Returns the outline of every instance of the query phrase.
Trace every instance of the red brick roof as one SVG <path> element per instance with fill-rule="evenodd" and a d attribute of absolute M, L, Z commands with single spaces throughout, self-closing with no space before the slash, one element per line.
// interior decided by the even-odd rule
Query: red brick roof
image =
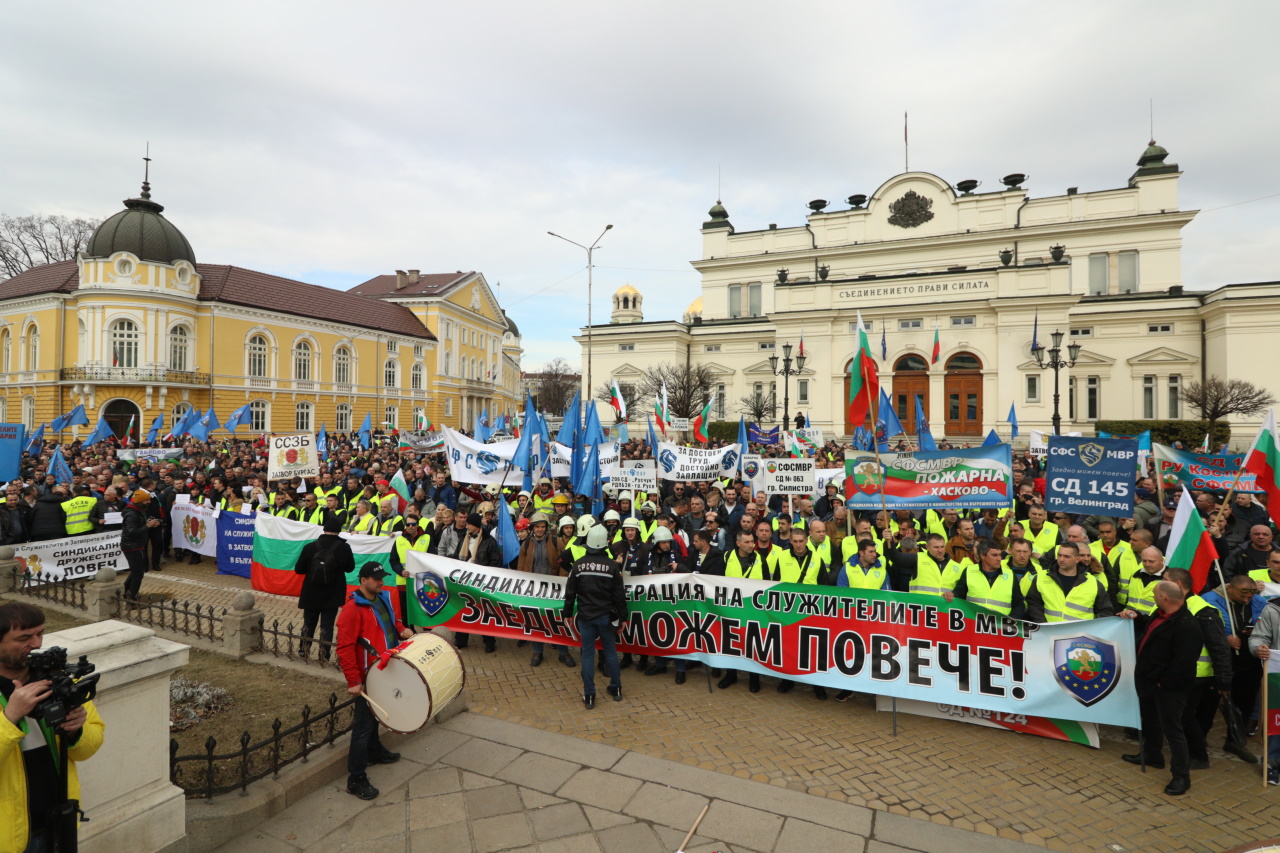
<path fill-rule="evenodd" d="M 376 298 L 422 296 L 436 296 L 447 292 L 450 286 L 475 273 L 458 271 L 454 273 L 421 274 L 417 283 L 407 284 L 403 289 L 397 290 L 397 276 L 393 274 L 377 276 L 348 290 L 347 292 Z"/>
<path fill-rule="evenodd" d="M 394 334 L 435 340 L 428 328 L 406 307 L 377 299 L 229 265 L 198 264 L 197 269 L 202 278 L 199 299 L 271 310 L 290 315 L 362 327 Z M 48 293 L 72 293 L 78 289 L 78 271 L 75 261 L 64 261 L 33 268 L 0 283 L 0 301 Z"/>

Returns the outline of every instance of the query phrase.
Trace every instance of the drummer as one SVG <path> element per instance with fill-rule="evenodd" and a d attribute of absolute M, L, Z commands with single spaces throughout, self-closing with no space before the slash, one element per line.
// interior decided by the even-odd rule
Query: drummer
<path fill-rule="evenodd" d="M 337 618 L 337 652 L 340 665 L 348 684 L 348 692 L 355 697 L 348 766 L 348 792 L 364 800 L 375 799 L 380 792 L 369 781 L 366 771 L 369 764 L 389 764 L 400 760 L 400 754 L 386 749 L 379 740 L 377 720 L 364 696 L 364 684 L 369 668 L 379 660 L 378 655 L 397 645 L 397 639 L 409 639 L 414 634 L 398 619 L 389 594 L 382 586 L 386 571 L 377 561 L 368 561 L 360 569 L 358 587 L 352 591 Z"/>

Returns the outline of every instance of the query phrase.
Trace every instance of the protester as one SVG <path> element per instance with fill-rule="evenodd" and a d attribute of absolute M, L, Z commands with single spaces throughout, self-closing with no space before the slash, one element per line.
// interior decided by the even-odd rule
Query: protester
<path fill-rule="evenodd" d="M 602 525 L 592 527 L 587 536 L 587 553 L 574 563 L 565 587 L 564 618 L 574 618 L 580 638 L 584 707 L 589 710 L 594 707 L 596 695 L 594 673 L 596 643 L 600 642 L 610 682 L 606 692 L 616 701 L 622 700 L 622 690 L 615 632 L 617 625 L 628 616 L 628 607 L 620 566 L 607 555 L 608 534 Z"/>
<path fill-rule="evenodd" d="M 325 661 L 329 660 L 332 644 L 335 621 L 346 596 L 347 574 L 355 570 L 354 555 L 349 544 L 340 537 L 341 527 L 336 519 L 327 519 L 323 527 L 323 533 L 314 541 L 304 546 L 295 564 L 294 571 L 304 577 L 297 605 L 303 612 L 302 636 L 299 642 L 299 656 L 306 659 L 318 624 L 320 640 L 319 659 Z"/>

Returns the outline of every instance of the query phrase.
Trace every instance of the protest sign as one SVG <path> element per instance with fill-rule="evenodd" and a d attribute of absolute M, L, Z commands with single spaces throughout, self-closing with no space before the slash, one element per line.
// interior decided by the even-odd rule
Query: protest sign
<path fill-rule="evenodd" d="M 1044 456 L 1047 452 L 1047 434 L 1041 431 L 1035 430 L 1029 430 L 1029 454 L 1033 456 Z M 1082 433 L 1078 431 L 1065 434 L 1070 437 L 1081 437 Z"/>
<path fill-rule="evenodd" d="M 668 431 L 687 432 L 690 428 L 690 418 L 679 418 L 673 417 L 668 422 Z"/>
<path fill-rule="evenodd" d="M 815 486 L 815 462 L 811 459 L 794 459 L 781 458 L 762 460 L 760 488 L 770 494 L 812 494 Z"/>
<path fill-rule="evenodd" d="M 957 704 L 933 703 L 908 699 L 897 700 L 896 705 L 891 697 L 877 696 L 876 709 L 881 712 L 895 711 L 938 719 L 948 719 L 986 727 L 1000 729 L 1086 745 L 1096 749 L 1100 746 L 1097 724 L 1019 714 L 1000 713 Z"/>
<path fill-rule="evenodd" d="M 890 509 L 969 509 L 1008 505 L 1012 497 L 1012 462 L 1010 444 L 1001 444 L 975 448 L 897 454 L 891 458 L 882 453 L 880 462 L 868 454 L 846 459 L 845 497 L 848 508 L 854 510 L 879 510 L 883 505 Z"/>
<path fill-rule="evenodd" d="M 444 442 L 443 434 L 438 431 L 408 430 L 401 430 L 399 436 L 398 449 L 414 452 L 436 452 L 442 449 Z"/>
<path fill-rule="evenodd" d="M 14 546 L 14 558 L 26 573 L 41 576 L 39 580 L 51 582 L 73 579 L 92 578 L 100 569 L 109 568 L 127 574 L 128 567 L 120 546 L 120 531 L 110 531 L 101 533 L 50 540 Z"/>
<path fill-rule="evenodd" d="M 815 497 L 825 494 L 825 490 L 827 483 L 834 481 L 837 486 L 843 491 L 843 483 L 846 475 L 844 468 L 820 468 L 815 471 L 814 493 Z"/>
<path fill-rule="evenodd" d="M 1045 471 L 1046 493 L 1044 502 L 1046 511 L 1130 518 L 1134 509 L 1134 475 L 1139 443 L 1136 439 L 1110 439 L 1049 436 Z"/>
<path fill-rule="evenodd" d="M 250 578 L 256 513 L 222 512 L 216 521 L 217 559 L 217 573 Z"/>
<path fill-rule="evenodd" d="M 145 460 L 153 462 L 157 460 L 176 460 L 181 458 L 184 451 L 180 448 L 125 448 L 117 451 L 117 456 L 120 460 L 137 462 Z"/>
<path fill-rule="evenodd" d="M 298 433 L 287 435 L 271 435 L 268 440 L 268 480 L 273 481 L 296 477 L 318 477 L 320 460 L 316 447 L 316 438 L 314 433 Z"/>
<path fill-rule="evenodd" d="M 0 424 L 0 480 L 13 480 L 19 477 L 21 459 L 24 446 L 25 428 L 23 424 L 6 424 Z"/>
<path fill-rule="evenodd" d="M 640 492 L 653 493 L 657 491 L 656 463 L 652 460 L 629 460 L 616 468 L 611 476 L 611 484 L 620 491 L 629 489 L 633 492 Z"/>
<path fill-rule="evenodd" d="M 220 514 L 218 509 L 205 503 L 193 503 L 189 501 L 184 503 L 175 503 L 172 508 L 172 535 L 173 547 L 196 553 L 205 556 L 216 557 L 218 544 L 217 527 L 217 520 Z"/>
<path fill-rule="evenodd" d="M 822 428 L 811 428 L 796 429 L 791 431 L 792 435 L 799 444 L 816 452 L 824 444 Z"/>
<path fill-rule="evenodd" d="M 711 480 L 736 475 L 740 446 L 736 443 L 725 447 L 713 449 L 686 447 L 660 441 L 657 457 L 659 477 L 665 480 L 680 481 Z"/>
<path fill-rule="evenodd" d="M 524 475 L 523 469 L 515 466 L 512 461 L 520 440 L 514 439 L 486 444 L 474 440 L 445 426 L 444 431 L 444 448 L 452 479 L 466 484 L 520 484 Z"/>
<path fill-rule="evenodd" d="M 1180 450 L 1157 443 L 1153 447 L 1157 473 L 1164 489 L 1176 489 L 1180 484 L 1191 490 L 1225 491 L 1229 490 L 1243 464 L 1243 455 L 1210 454 L 1193 451 Z M 1256 494 L 1261 493 L 1253 474 L 1246 472 L 1240 475 L 1235 492 Z"/>
<path fill-rule="evenodd" d="M 750 423 L 748 429 L 748 439 L 749 443 L 757 443 L 765 445 L 775 445 L 779 443 L 781 430 L 781 426 L 775 426 L 769 430 L 765 430 L 756 424 Z"/>
<path fill-rule="evenodd" d="M 780 583 L 694 574 L 633 577 L 624 581 L 629 609 L 619 628 L 618 646 L 624 653 L 691 658 L 709 666 L 765 674 L 831 688 L 974 707 L 995 712 L 1129 726 L 1139 724 L 1138 704 L 1132 681 L 1136 647 L 1131 624 L 1118 618 L 1040 625 L 1007 618 L 959 599 L 949 603 L 937 596 Z M 565 578 L 479 566 L 420 552 L 408 552 L 410 624 L 524 640 L 579 645 L 576 624 L 564 616 Z"/>

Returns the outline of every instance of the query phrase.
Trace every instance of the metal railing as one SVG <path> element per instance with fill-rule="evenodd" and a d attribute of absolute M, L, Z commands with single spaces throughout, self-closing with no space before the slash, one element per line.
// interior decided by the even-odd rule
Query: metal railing
<path fill-rule="evenodd" d="M 162 367 L 145 368 L 95 367 L 72 367 L 60 369 L 61 380 L 91 381 L 152 382 L 170 384 L 209 385 L 211 379 L 210 374 L 187 371 L 170 370 Z"/>
<path fill-rule="evenodd" d="M 264 621 L 261 630 L 261 644 L 257 650 L 298 662 L 340 669 L 335 650 L 336 644 L 334 640 L 327 641 L 305 637 L 301 632 L 301 626 L 295 628 L 295 623 L 289 621 L 282 629 L 279 619 L 274 619 L 269 625 Z"/>
<path fill-rule="evenodd" d="M 271 735 L 258 743 L 252 743 L 252 737 L 247 730 L 239 737 L 239 750 L 218 754 L 216 739 L 211 736 L 205 742 L 204 755 L 177 755 L 180 746 L 176 739 L 170 741 L 170 778 L 172 783 L 183 790 L 188 798 L 207 799 L 239 789 L 244 795 L 249 784 L 270 776 L 277 777 L 281 769 L 296 761 L 307 762 L 310 755 L 320 747 L 333 744 L 336 739 L 351 730 L 354 719 L 355 696 L 339 703 L 337 694 L 330 694 L 327 709 L 313 716 L 309 705 L 303 707 L 299 723 L 285 730 L 279 717 L 274 720 Z"/>
<path fill-rule="evenodd" d="M 228 611 L 225 607 L 219 612 L 215 606 L 176 600 L 167 601 L 148 598 L 144 596 L 142 600 L 131 600 L 121 592 L 115 596 L 113 617 L 143 625 L 212 641 L 223 640 L 222 626 L 223 618 Z"/>
<path fill-rule="evenodd" d="M 13 580 L 13 588 L 18 594 L 81 610 L 87 610 L 85 580 L 58 578 L 48 573 L 26 571 L 20 564 L 11 569 Z"/>

